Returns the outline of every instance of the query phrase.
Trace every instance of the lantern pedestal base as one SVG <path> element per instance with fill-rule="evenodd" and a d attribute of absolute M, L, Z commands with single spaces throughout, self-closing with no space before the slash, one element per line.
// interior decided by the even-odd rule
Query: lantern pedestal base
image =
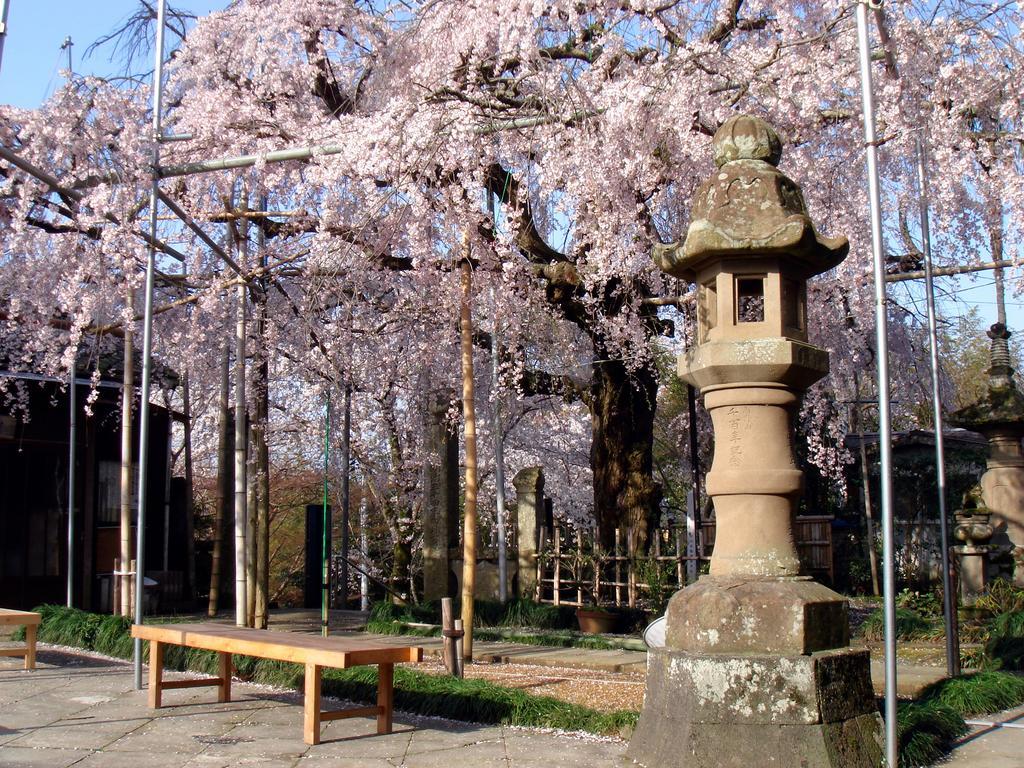
<path fill-rule="evenodd" d="M 869 653 L 865 650 L 845 648 L 794 656 L 742 654 L 701 654 L 669 649 L 650 649 L 648 656 L 647 685 L 643 710 L 626 757 L 647 768 L 745 768 L 756 766 L 816 768 L 878 768 L 883 759 L 882 726 L 870 680 Z"/>

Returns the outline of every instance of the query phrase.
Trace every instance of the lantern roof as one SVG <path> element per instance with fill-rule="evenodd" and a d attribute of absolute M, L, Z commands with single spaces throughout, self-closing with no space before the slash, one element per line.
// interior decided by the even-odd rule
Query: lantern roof
<path fill-rule="evenodd" d="M 694 197 L 690 223 L 684 243 L 655 246 L 653 257 L 659 268 L 674 276 L 693 281 L 697 272 L 715 261 L 728 257 L 780 259 L 788 263 L 797 275 L 805 279 L 835 267 L 846 257 L 850 245 L 845 237 L 828 238 L 818 234 L 809 216 L 799 186 L 776 168 L 782 156 L 782 142 L 773 127 L 760 118 L 738 114 L 726 121 L 717 131 L 713 140 L 714 160 L 720 170 L 700 186 Z"/>
<path fill-rule="evenodd" d="M 1001 323 L 996 323 L 986 332 L 991 341 L 991 362 L 988 371 L 988 386 L 985 394 L 976 402 L 950 414 L 948 420 L 951 424 L 984 433 L 994 430 L 1008 428 L 1024 434 L 1024 395 L 1019 391 L 1013 378 L 1014 370 L 1010 361 L 1008 342 L 1010 331 Z"/>

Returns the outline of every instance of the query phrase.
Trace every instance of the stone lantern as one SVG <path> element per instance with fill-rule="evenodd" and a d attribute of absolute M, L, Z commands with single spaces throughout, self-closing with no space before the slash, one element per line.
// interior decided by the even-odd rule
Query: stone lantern
<path fill-rule="evenodd" d="M 758 118 L 737 115 L 720 127 L 713 140 L 717 172 L 697 190 L 685 242 L 656 248 L 653 256 L 661 270 L 698 284 L 698 335 L 696 345 L 679 358 L 679 375 L 699 389 L 714 426 L 715 452 L 705 486 L 715 505 L 716 539 L 709 574 L 672 596 L 667 613 L 665 648 L 650 650 L 644 708 L 627 754 L 649 768 L 775 765 L 782 766 L 876 768 L 881 761 L 881 725 L 871 685 L 868 651 L 849 648 L 848 605 L 844 597 L 800 574 L 792 523 L 804 479 L 793 452 L 793 421 L 802 391 L 828 373 L 828 353 L 807 342 L 806 279 L 839 265 L 849 251 L 846 238 L 824 238 L 815 231 L 798 186 L 777 169 L 782 145 L 774 129 Z"/>
<path fill-rule="evenodd" d="M 1011 334 L 1003 324 L 995 323 L 987 333 L 991 341 L 990 364 L 986 394 L 977 402 L 949 415 L 950 424 L 980 432 L 988 439 L 990 452 L 986 470 L 981 479 L 981 491 L 984 504 L 991 513 L 991 522 L 994 532 L 990 549 L 1001 554 L 1001 558 L 1012 557 L 1014 583 L 1024 587 L 1024 455 L 1021 442 L 1024 431 L 1024 397 L 1014 382 L 1008 343 Z"/>
<path fill-rule="evenodd" d="M 959 574 L 961 601 L 966 606 L 972 606 L 986 591 L 986 560 L 991 548 L 989 544 L 995 531 L 990 522 L 991 514 L 984 504 L 980 485 L 965 493 L 962 508 L 956 512 L 953 539 L 959 543 L 951 549 L 959 557 Z"/>

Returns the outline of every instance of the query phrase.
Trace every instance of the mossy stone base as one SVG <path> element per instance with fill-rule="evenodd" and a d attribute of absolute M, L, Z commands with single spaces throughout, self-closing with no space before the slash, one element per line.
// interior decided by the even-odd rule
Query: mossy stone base
<path fill-rule="evenodd" d="M 798 656 L 700 654 L 653 648 L 649 653 L 645 704 L 626 756 L 646 768 L 722 768 L 760 766 L 812 768 L 878 768 L 882 761 L 882 725 L 871 686 L 868 651 L 845 648 Z"/>

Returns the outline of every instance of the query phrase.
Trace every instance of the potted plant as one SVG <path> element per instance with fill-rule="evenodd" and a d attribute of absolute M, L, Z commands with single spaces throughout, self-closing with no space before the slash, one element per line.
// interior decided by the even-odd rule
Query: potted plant
<path fill-rule="evenodd" d="M 580 631 L 586 634 L 602 634 L 612 632 L 615 628 L 619 618 L 617 614 L 598 605 L 584 605 L 577 609 L 576 614 L 579 625 Z"/>

